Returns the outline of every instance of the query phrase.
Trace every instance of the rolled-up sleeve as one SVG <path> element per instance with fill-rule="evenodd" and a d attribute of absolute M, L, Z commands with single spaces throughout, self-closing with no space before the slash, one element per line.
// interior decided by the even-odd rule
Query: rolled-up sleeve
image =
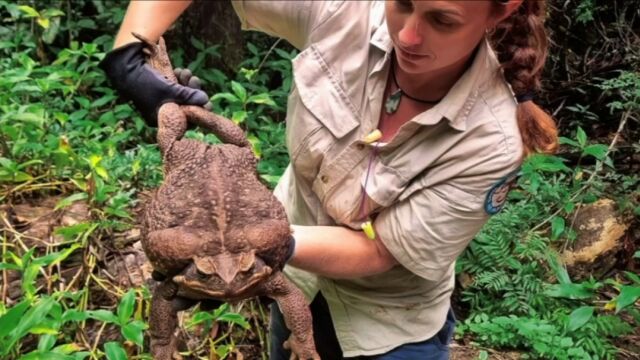
<path fill-rule="evenodd" d="M 483 207 L 484 199 L 466 192 L 455 186 L 448 184 L 443 184 L 417 191 L 406 199 L 382 211 L 376 219 L 374 225 L 381 241 L 401 265 L 422 278 L 433 281 L 439 281 L 447 272 L 451 265 L 489 218 Z"/>
<path fill-rule="evenodd" d="M 314 29 L 331 16 L 340 5 L 342 1 L 319 1 L 313 0 L 279 1 L 233 0 L 232 4 L 241 22 L 243 30 L 254 30 L 264 32 L 273 36 L 283 38 L 299 49 L 305 48 Z"/>

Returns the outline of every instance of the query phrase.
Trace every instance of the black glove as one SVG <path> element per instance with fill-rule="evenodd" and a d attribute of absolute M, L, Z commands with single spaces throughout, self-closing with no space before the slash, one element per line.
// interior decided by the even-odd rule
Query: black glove
<path fill-rule="evenodd" d="M 194 89 L 170 82 L 146 63 L 143 51 L 145 44 L 141 42 L 134 42 L 113 50 L 106 55 L 99 65 L 105 72 L 112 84 L 123 97 L 132 101 L 149 126 L 157 126 L 157 112 L 162 103 L 173 102 L 184 105 L 205 105 L 208 101 L 208 95 L 201 90 Z"/>

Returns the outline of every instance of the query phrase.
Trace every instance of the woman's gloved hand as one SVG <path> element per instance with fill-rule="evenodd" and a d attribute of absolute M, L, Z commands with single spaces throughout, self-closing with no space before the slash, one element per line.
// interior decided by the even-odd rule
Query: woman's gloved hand
<path fill-rule="evenodd" d="M 182 105 L 197 105 L 204 106 L 210 100 L 204 91 L 169 82 L 159 73 L 146 64 L 144 51 L 145 44 L 141 42 L 134 42 L 113 50 L 106 55 L 98 66 L 105 71 L 108 78 L 121 96 L 132 101 L 149 126 L 157 126 L 157 111 L 162 104 L 169 102 L 175 102 Z"/>
<path fill-rule="evenodd" d="M 188 69 L 174 68 L 174 74 L 178 80 L 179 84 L 186 86 L 193 89 L 201 90 L 201 80 L 196 76 L 192 75 L 192 71 Z M 204 108 L 210 111 L 214 108 L 212 104 L 209 100 L 206 104 L 202 105 Z"/>

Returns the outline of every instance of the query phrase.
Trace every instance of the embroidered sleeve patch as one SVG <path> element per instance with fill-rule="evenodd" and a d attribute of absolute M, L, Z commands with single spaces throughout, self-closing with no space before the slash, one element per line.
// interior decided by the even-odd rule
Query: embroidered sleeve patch
<path fill-rule="evenodd" d="M 515 184 L 520 175 L 520 168 L 515 170 L 501 179 L 494 185 L 492 187 L 487 194 L 484 206 L 485 211 L 490 215 L 497 214 L 504 207 L 508 193 Z"/>

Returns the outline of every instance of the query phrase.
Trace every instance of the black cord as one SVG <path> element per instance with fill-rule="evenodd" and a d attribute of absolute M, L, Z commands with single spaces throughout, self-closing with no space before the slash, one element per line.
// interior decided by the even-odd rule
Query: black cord
<path fill-rule="evenodd" d="M 391 67 L 392 76 L 395 86 L 399 89 L 402 96 L 405 96 L 417 102 L 434 105 L 440 102 L 444 97 L 444 96 L 437 100 L 431 101 L 427 100 L 423 100 L 415 98 L 405 92 L 399 85 L 396 78 L 395 73 L 395 56 L 396 58 L 395 50 L 393 50 L 391 55 L 392 57 L 391 62 L 392 60 Z"/>

